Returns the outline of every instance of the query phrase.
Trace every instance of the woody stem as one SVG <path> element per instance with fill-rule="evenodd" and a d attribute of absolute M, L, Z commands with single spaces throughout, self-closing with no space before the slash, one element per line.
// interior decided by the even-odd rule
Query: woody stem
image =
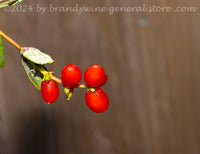
<path fill-rule="evenodd" d="M 5 38 L 5 39 L 19 50 L 21 49 L 20 45 L 16 43 L 16 42 L 3 32 L 0 30 L 0 35 Z"/>

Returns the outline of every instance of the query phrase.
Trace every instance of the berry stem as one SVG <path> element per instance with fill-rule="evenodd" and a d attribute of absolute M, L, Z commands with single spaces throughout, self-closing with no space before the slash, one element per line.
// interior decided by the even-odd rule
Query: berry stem
<path fill-rule="evenodd" d="M 55 81 L 60 84 L 62 84 L 62 83 L 61 79 L 57 78 L 58 77 L 54 76 L 52 72 L 49 72 L 44 69 L 40 69 L 39 71 L 45 76 L 47 74 L 51 75 L 50 76 L 50 80 L 51 79 Z"/>
<path fill-rule="evenodd" d="M 19 50 L 21 50 L 21 49 L 20 45 L 16 43 L 16 42 L 3 32 L 0 30 L 0 35 L 5 38 L 5 39 Z"/>
<path fill-rule="evenodd" d="M 89 87 L 85 84 L 80 84 L 75 88 L 87 88 Z"/>
<path fill-rule="evenodd" d="M 50 73 L 50 78 L 60 84 L 62 84 L 62 80 L 59 78 L 55 76 L 54 76 L 52 72 L 49 72 L 45 70 L 40 70 L 40 71 L 44 76 L 48 73 Z M 84 88 L 82 89 L 86 88 L 90 88 L 85 84 L 80 84 L 74 88 Z"/>
<path fill-rule="evenodd" d="M 61 79 L 58 78 L 51 73 L 50 78 L 55 81 L 61 84 L 62 84 L 62 83 Z"/>
<path fill-rule="evenodd" d="M 70 101 L 73 94 L 73 89 L 70 89 L 69 93 L 66 95 L 67 99 L 67 101 Z"/>

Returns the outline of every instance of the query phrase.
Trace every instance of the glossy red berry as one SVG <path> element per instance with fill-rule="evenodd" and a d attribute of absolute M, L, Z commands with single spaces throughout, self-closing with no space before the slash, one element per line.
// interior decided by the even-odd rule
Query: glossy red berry
<path fill-rule="evenodd" d="M 96 87 L 95 92 L 91 92 L 89 89 L 86 93 L 85 98 L 87 106 L 94 112 L 99 113 L 104 112 L 106 109 L 107 111 L 107 109 L 109 105 L 109 100 L 107 95 L 101 88 L 97 88 Z"/>
<path fill-rule="evenodd" d="M 41 86 L 41 91 L 43 99 L 48 103 L 52 103 L 56 101 L 58 99 L 59 93 L 59 88 L 57 82 L 51 79 L 48 81 L 42 81 Z"/>
<path fill-rule="evenodd" d="M 105 75 L 104 79 L 101 85 L 99 86 L 101 87 L 105 85 L 108 79 L 107 75 Z"/>
<path fill-rule="evenodd" d="M 91 87 L 100 87 L 104 81 L 105 75 L 106 75 L 104 70 L 102 66 L 96 64 L 92 64 L 94 65 L 89 66 L 86 70 L 84 74 L 84 79 L 87 85 Z"/>
<path fill-rule="evenodd" d="M 77 66 L 73 64 L 69 64 L 67 65 L 62 69 L 61 76 L 62 83 L 64 87 L 73 88 L 77 86 L 81 80 L 82 75 L 81 71 L 78 66 Z"/>

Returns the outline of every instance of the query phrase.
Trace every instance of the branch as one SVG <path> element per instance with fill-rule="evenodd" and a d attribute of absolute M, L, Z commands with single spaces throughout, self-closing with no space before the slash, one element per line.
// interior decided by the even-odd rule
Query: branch
<path fill-rule="evenodd" d="M 21 50 L 21 48 L 19 44 L 18 44 L 8 36 L 3 32 L 0 30 L 0 35 L 3 37 L 14 46 L 19 50 Z"/>

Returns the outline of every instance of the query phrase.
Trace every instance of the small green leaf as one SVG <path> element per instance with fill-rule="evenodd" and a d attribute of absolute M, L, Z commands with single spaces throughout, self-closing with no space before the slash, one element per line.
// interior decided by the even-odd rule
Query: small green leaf
<path fill-rule="evenodd" d="M 24 0 L 0 0 L 0 8 L 4 8 L 3 7 L 16 5 L 22 2 Z"/>
<path fill-rule="evenodd" d="M 36 88 L 39 90 L 41 89 L 41 83 L 43 79 L 44 76 L 43 75 L 39 70 L 45 70 L 43 69 L 47 70 L 43 65 L 39 65 L 32 62 L 25 58 L 23 58 L 22 61 L 22 63 L 29 78 Z"/>
<path fill-rule="evenodd" d="M 21 3 L 22 2 L 24 1 L 22 0 L 17 0 L 17 1 L 9 5 L 12 6 L 13 6 Z"/>
<path fill-rule="evenodd" d="M 3 46 L 3 44 L 1 39 L 1 35 L 0 37 L 0 68 L 3 67 L 3 66 L 5 62 L 5 56 Z"/>
<path fill-rule="evenodd" d="M 37 64 L 43 65 L 46 64 L 50 64 L 54 62 L 54 60 L 48 55 L 42 52 L 38 49 L 31 47 L 22 47 L 20 52 L 21 52 L 24 57 L 33 62 Z"/>

